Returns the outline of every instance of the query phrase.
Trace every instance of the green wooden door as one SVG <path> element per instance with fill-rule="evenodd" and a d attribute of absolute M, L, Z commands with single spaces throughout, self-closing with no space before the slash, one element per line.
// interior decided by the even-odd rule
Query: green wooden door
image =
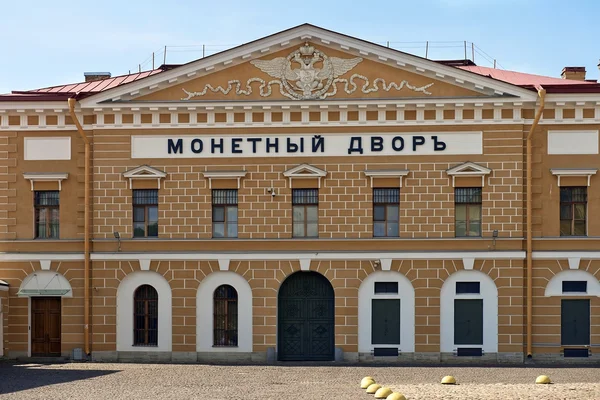
<path fill-rule="evenodd" d="M 400 299 L 372 299 L 372 326 L 371 330 L 372 334 L 372 344 L 377 345 L 381 345 L 385 344 L 390 345 L 400 345 Z"/>
<path fill-rule="evenodd" d="M 278 298 L 278 358 L 283 361 L 326 361 L 334 359 L 334 291 L 328 280 L 320 274 L 313 272 L 297 272 L 286 279 L 281 286 Z"/>
<path fill-rule="evenodd" d="M 590 300 L 586 299 L 563 299 L 561 302 L 561 345 L 590 345 Z"/>
<path fill-rule="evenodd" d="M 454 343 L 457 345 L 483 345 L 483 299 L 455 299 L 454 304 Z"/>

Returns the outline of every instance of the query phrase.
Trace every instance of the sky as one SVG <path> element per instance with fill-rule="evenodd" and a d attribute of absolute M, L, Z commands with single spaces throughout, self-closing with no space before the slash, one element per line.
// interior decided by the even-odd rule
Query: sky
<path fill-rule="evenodd" d="M 335 31 L 393 47 L 425 57 L 425 42 L 430 42 L 428 57 L 434 59 L 464 59 L 464 41 L 468 42 L 468 57 L 475 51 L 475 63 L 489 67 L 496 58 L 498 68 L 558 77 L 565 66 L 586 66 L 588 79 L 599 79 L 600 38 L 600 0 L 431 0 L 341 1 L 333 0 L 259 1 L 197 0 L 92 0 L 65 1 L 61 0 L 21 0 L 3 2 L 0 18 L 0 93 L 83 81 L 83 72 L 111 72 L 113 76 L 135 72 L 142 63 L 142 70 L 151 69 L 153 51 L 157 68 L 164 60 L 164 47 L 167 46 L 167 63 L 185 63 L 202 57 L 202 44 L 206 55 L 305 23 L 309 23 Z"/>

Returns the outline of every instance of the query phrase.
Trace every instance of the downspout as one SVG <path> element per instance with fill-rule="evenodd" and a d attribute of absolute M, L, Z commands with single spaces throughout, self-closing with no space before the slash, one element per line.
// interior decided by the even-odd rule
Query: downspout
<path fill-rule="evenodd" d="M 85 164 L 84 169 L 84 350 L 86 355 L 90 355 L 90 336 L 89 332 L 90 316 L 90 142 L 83 129 L 75 113 L 75 106 L 76 102 L 75 98 L 69 98 L 68 103 L 70 115 L 76 127 L 78 132 L 85 144 L 84 149 Z"/>
<path fill-rule="evenodd" d="M 527 358 L 532 358 L 532 308 L 533 304 L 532 300 L 533 290 L 532 271 L 533 273 L 532 258 L 532 176 L 532 137 L 542 115 L 545 105 L 545 99 L 546 91 L 540 85 L 537 89 L 540 100 L 540 104 L 537 111 L 532 125 L 526 139 L 526 155 L 527 159 L 526 164 L 526 178 L 527 182 L 526 189 L 527 213 L 526 236 L 526 256 L 527 282 L 526 286 L 527 290 L 527 350 Z"/>

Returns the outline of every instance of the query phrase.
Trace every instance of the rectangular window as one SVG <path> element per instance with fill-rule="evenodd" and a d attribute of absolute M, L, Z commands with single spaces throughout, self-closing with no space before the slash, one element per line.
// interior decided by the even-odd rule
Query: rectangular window
<path fill-rule="evenodd" d="M 212 191 L 212 211 L 213 233 L 213 238 L 237 238 L 238 234 L 238 191 L 235 189 L 216 189 Z"/>
<path fill-rule="evenodd" d="M 374 285 L 374 290 L 375 294 L 397 294 L 398 292 L 398 282 L 375 282 Z"/>
<path fill-rule="evenodd" d="M 587 281 L 563 281 L 562 284 L 562 292 L 565 293 L 587 293 Z"/>
<path fill-rule="evenodd" d="M 293 189 L 292 194 L 293 216 L 293 237 L 318 237 L 318 189 Z"/>
<path fill-rule="evenodd" d="M 560 236 L 586 236 L 587 205 L 587 187 L 560 187 Z"/>
<path fill-rule="evenodd" d="M 59 238 L 59 191 L 35 191 L 34 194 L 35 220 L 35 238 L 44 239 Z"/>
<path fill-rule="evenodd" d="M 480 282 L 456 282 L 456 294 L 480 294 Z"/>
<path fill-rule="evenodd" d="M 133 190 L 133 237 L 158 237 L 158 189 L 139 189 L 137 190 Z"/>
<path fill-rule="evenodd" d="M 385 189 L 374 189 L 373 194 L 373 237 L 399 237 L 399 194 L 400 196 L 399 189 L 395 188 L 389 188 Z"/>
<path fill-rule="evenodd" d="M 455 188 L 455 237 L 476 237 L 481 236 L 482 195 L 482 188 Z"/>

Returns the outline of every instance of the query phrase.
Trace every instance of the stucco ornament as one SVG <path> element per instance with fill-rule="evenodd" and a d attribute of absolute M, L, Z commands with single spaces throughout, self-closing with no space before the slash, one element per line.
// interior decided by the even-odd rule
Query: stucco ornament
<path fill-rule="evenodd" d="M 388 91 L 392 89 L 400 90 L 405 87 L 416 92 L 420 92 L 431 95 L 426 89 L 433 85 L 433 83 L 420 87 L 413 86 L 404 80 L 398 84 L 394 82 L 387 84 L 383 78 L 376 78 L 371 86 L 368 78 L 359 74 L 352 74 L 349 79 L 338 78 L 355 68 L 363 59 L 359 57 L 346 59 L 335 57 L 331 57 L 307 43 L 285 57 L 278 57 L 271 60 L 254 60 L 249 62 L 263 72 L 276 79 L 267 82 L 260 78 L 248 78 L 244 89 L 240 80 L 229 80 L 226 88 L 220 86 L 214 87 L 207 83 L 201 92 L 192 92 L 182 89 L 188 95 L 181 100 L 189 100 L 194 97 L 204 96 L 209 90 L 214 93 L 219 92 L 227 95 L 235 88 L 235 95 L 250 95 L 253 91 L 251 85 L 256 82 L 260 83 L 258 89 L 261 97 L 269 97 L 272 93 L 271 85 L 279 84 L 280 93 L 284 96 L 296 100 L 307 100 L 324 99 L 334 95 L 338 92 L 337 83 L 344 83 L 343 89 L 347 94 L 351 94 L 358 90 L 359 86 L 355 83 L 355 79 L 359 79 L 365 82 L 360 88 L 361 92 L 366 94 L 379 91 L 381 82 L 381 90 Z"/>
<path fill-rule="evenodd" d="M 335 79 L 349 71 L 362 61 L 360 57 L 348 59 L 328 56 L 307 43 L 286 57 L 280 57 L 270 60 L 255 60 L 250 63 L 272 77 L 280 79 L 283 87 L 293 98 L 301 100 L 317 99 L 322 97 L 328 90 Z M 317 63 L 322 64 L 322 68 L 315 67 Z M 300 68 L 292 68 L 297 63 Z"/>

